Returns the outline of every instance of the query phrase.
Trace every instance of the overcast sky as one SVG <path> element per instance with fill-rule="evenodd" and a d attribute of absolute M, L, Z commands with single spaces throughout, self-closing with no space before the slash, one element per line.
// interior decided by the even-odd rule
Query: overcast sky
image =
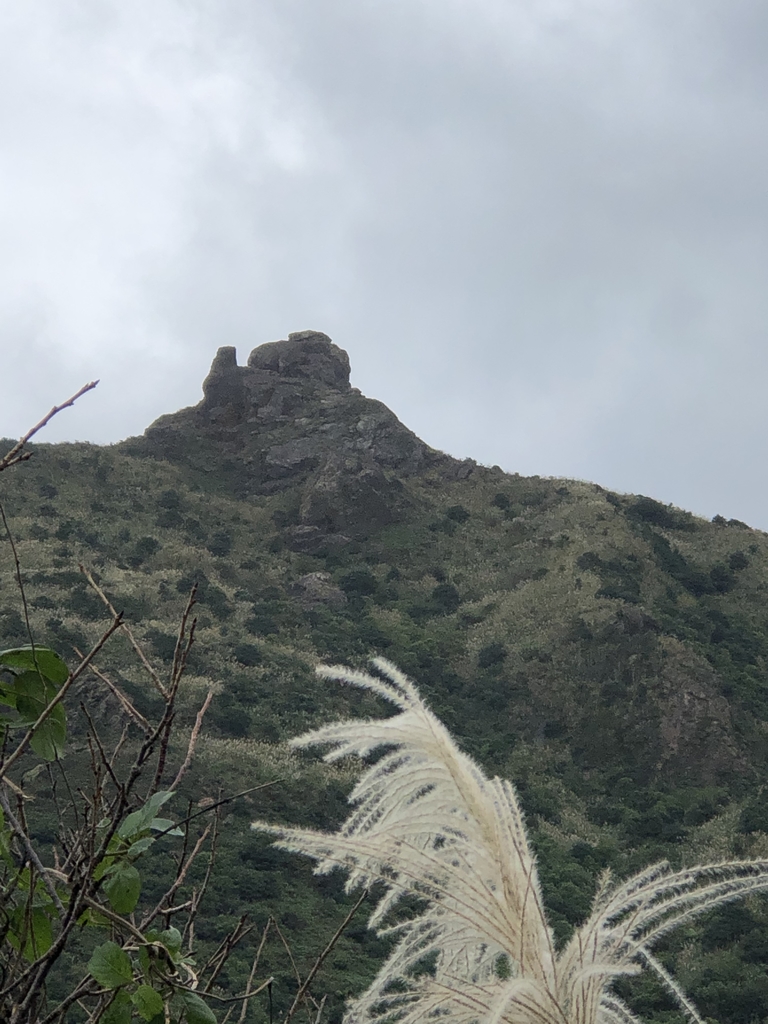
<path fill-rule="evenodd" d="M 52 404 L 96 376 L 101 386 L 51 427 L 44 438 L 111 442 L 142 431 L 156 416 L 196 402 L 216 347 L 236 344 L 241 364 L 254 346 L 309 327 L 324 331 L 350 353 L 353 385 L 384 402 L 429 444 L 509 471 L 591 479 L 615 490 L 644 493 L 709 517 L 719 513 L 768 529 L 768 400 L 768 7 L 763 0 L 125 0 L 0 0 L 0 435 L 18 436 Z"/>

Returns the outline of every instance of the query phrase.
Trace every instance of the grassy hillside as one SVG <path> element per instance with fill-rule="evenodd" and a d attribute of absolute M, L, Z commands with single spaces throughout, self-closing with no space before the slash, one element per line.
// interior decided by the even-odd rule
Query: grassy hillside
<path fill-rule="evenodd" d="M 327 826 L 343 817 L 350 767 L 322 768 L 309 755 L 289 755 L 279 741 L 338 714 L 388 713 L 370 697 L 334 690 L 314 679 L 313 666 L 324 659 L 361 665 L 370 654 L 383 654 L 412 675 L 451 730 L 489 772 L 509 776 L 519 788 L 540 857 L 545 893 L 559 939 L 585 914 L 597 874 L 608 864 L 622 873 L 664 855 L 676 861 L 768 853 L 768 689 L 767 536 L 733 520 L 705 521 L 646 497 L 615 495 L 593 484 L 513 475 L 433 453 L 384 410 L 345 385 L 335 347 L 303 334 L 278 356 L 266 345 L 248 370 L 220 355 L 200 406 L 160 420 L 144 437 L 106 448 L 83 444 L 39 445 L 32 460 L 2 476 L 2 498 L 21 559 L 35 634 L 67 657 L 100 634 L 104 611 L 76 567 L 87 564 L 159 665 L 171 663 L 177 621 L 192 581 L 199 582 L 199 624 L 183 707 L 189 722 L 209 686 L 216 690 L 196 763 L 179 796 L 197 801 L 275 778 L 281 780 L 253 802 L 247 797 L 229 811 L 201 941 L 213 941 L 241 911 L 261 920 L 274 913 L 305 967 L 350 907 L 337 879 L 314 880 L 308 866 L 276 853 L 247 829 L 255 815 Z M 665 953 L 705 1014 L 728 1024 L 768 1019 L 768 912 L 757 902 L 721 914 L 675 940 Z M 360 920 L 337 947 L 316 988 L 330 993 L 330 1020 L 338 1018 L 344 995 L 363 986 L 385 949 Z M 0 644 L 8 646 L 26 639 L 7 546 L 0 583 Z M 142 711 L 152 708 L 152 689 L 117 644 L 101 660 Z M 76 694 L 107 729 L 119 726 L 119 712 L 94 678 Z M 293 975 L 285 954 L 275 946 L 264 969 L 274 973 L 277 1008 L 289 998 Z M 663 994 L 641 985 L 634 1005 L 649 1020 L 673 1019 Z M 231 962 L 232 982 L 249 967 L 246 949 Z M 68 769 L 76 774 L 78 753 L 76 741 Z"/>

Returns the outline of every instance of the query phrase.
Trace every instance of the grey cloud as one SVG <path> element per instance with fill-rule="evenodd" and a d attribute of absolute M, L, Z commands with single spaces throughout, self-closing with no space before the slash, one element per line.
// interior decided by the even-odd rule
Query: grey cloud
<path fill-rule="evenodd" d="M 761 476 L 768 299 L 762 279 L 766 262 L 766 10 L 755 2 L 641 0 L 519 3 L 497 0 L 363 0 L 158 3 L 42 5 L 51 18 L 26 41 L 31 16 L 4 14 L 7 63 L 0 85 L 16 98 L 0 114 L 8 143 L 0 174 L 17 201 L 0 213 L 0 257 L 9 286 L 0 307 L 7 354 L 0 433 L 19 433 L 40 397 L 78 375 L 103 377 L 102 394 L 78 420 L 79 435 L 108 441 L 142 429 L 157 414 L 194 402 L 216 345 L 237 344 L 242 361 L 252 346 L 308 326 L 324 330 L 350 352 L 354 383 L 386 403 L 431 445 L 517 471 L 585 477 L 618 489 L 641 491 L 709 515 L 720 512 L 768 527 L 767 488 Z M 24 380 L 23 337 L 33 358 L 43 352 L 42 385 Z M 62 421 L 57 437 L 76 429 Z"/>

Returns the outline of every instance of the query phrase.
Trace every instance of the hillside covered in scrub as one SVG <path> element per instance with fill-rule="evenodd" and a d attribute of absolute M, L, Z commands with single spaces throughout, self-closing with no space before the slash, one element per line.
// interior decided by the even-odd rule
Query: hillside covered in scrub
<path fill-rule="evenodd" d="M 275 778 L 269 790 L 231 805 L 222 835 L 217 873 L 200 939 L 212 942 L 237 915 L 276 916 L 300 959 L 316 954 L 350 905 L 338 878 L 313 879 L 309 867 L 279 853 L 247 829 L 252 817 L 329 827 L 343 819 L 351 776 L 345 764 L 326 769 L 309 754 L 288 754 L 280 741 L 340 714 L 387 713 L 372 696 L 333 689 L 313 675 L 320 660 L 362 665 L 371 654 L 384 655 L 410 675 L 456 738 L 488 771 L 512 779 L 520 792 L 538 854 L 546 899 L 560 941 L 587 912 L 598 873 L 609 864 L 620 875 L 664 856 L 678 864 L 737 856 L 768 857 L 768 608 L 768 535 L 721 515 L 708 522 L 649 497 L 614 494 L 592 483 L 525 477 L 451 458 L 426 446 L 385 407 L 350 386 L 348 357 L 324 335 L 309 331 L 255 349 L 243 367 L 230 347 L 218 350 L 198 406 L 162 417 L 141 436 L 110 447 L 81 444 L 37 445 L 33 459 L 2 477 L 2 500 L 19 553 L 35 637 L 71 659 L 101 632 L 105 610 L 77 567 L 87 565 L 159 666 L 172 660 L 179 616 L 193 581 L 198 583 L 198 625 L 184 704 L 191 718 L 209 686 L 216 692 L 183 796 L 198 802 Z M 768 1020 L 768 906 L 757 900 L 718 914 L 674 939 L 663 953 L 705 1014 L 727 1024 Z M 335 948 L 319 983 L 335 1020 L 345 997 L 366 985 L 386 947 L 359 919 Z M 0 645 L 27 642 L 10 551 L 4 549 L 0 591 Z M 122 660 L 119 645 L 105 653 L 101 666 L 118 680 L 140 710 L 152 708 L 153 694 L 134 659 Z M 119 710 L 95 679 L 85 679 L 75 696 L 106 729 L 121 729 Z M 634 1007 L 648 1020 L 678 1020 L 662 992 L 642 981 L 630 992 Z M 269 963 L 278 1007 L 292 970 L 278 949 Z M 68 764 L 86 755 L 75 741 Z"/>

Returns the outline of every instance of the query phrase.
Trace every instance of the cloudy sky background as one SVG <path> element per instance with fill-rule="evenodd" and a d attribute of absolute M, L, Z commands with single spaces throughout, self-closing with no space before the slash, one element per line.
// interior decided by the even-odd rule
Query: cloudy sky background
<path fill-rule="evenodd" d="M 17 436 L 54 403 L 96 376 L 101 386 L 49 427 L 45 440 L 82 439 L 106 443 L 140 432 L 158 415 L 195 403 L 217 345 L 236 344 L 241 364 L 254 346 L 308 327 L 324 331 L 351 354 L 353 384 L 383 401 L 430 445 L 511 471 L 591 479 L 616 490 L 644 493 L 709 516 L 719 513 L 768 529 L 768 401 L 768 5 L 756 0 L 234 0 L 39 0 L 33 5 L 0 0 L 0 435 Z"/>

